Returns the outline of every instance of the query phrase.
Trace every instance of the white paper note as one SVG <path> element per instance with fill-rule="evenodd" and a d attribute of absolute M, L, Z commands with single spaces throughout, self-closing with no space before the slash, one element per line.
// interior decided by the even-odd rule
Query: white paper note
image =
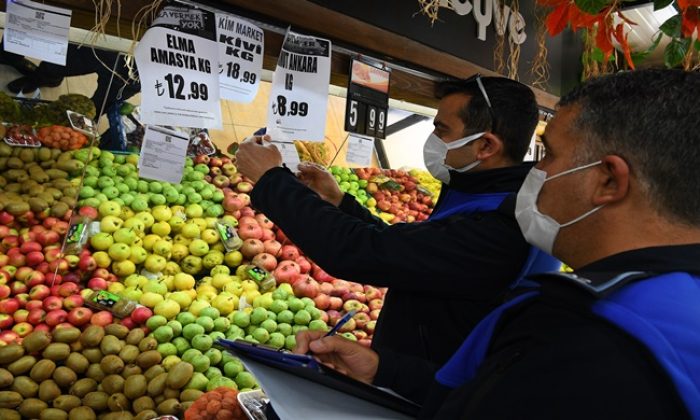
<path fill-rule="evenodd" d="M 217 40 L 219 52 L 219 69 L 220 93 L 222 98 L 243 103 L 251 103 L 257 94 L 262 70 L 264 46 L 264 32 L 256 26 L 236 16 L 220 13 L 216 15 L 217 28 Z"/>
<path fill-rule="evenodd" d="M 8 0 L 6 6 L 6 16 L 5 29 L 3 38 L 5 51 L 14 53 L 52 63 L 65 66 L 68 46 L 68 37 L 72 12 L 71 10 L 51 6 L 27 0 Z"/>
<path fill-rule="evenodd" d="M 146 126 L 139 161 L 139 176 L 143 178 L 154 180 L 163 181 L 179 184 L 182 179 L 189 139 L 181 133 L 165 129 L 161 127 Z"/>
<path fill-rule="evenodd" d="M 291 31 L 287 31 L 273 79 L 268 107 L 267 126 L 268 131 L 276 128 L 292 140 L 324 141 L 330 73 L 331 41 L 325 39 L 298 34 Z"/>
<path fill-rule="evenodd" d="M 348 148 L 346 158 L 347 163 L 353 163 L 365 167 L 369 167 L 371 164 L 371 160 L 374 149 L 374 139 L 353 134 L 350 134 L 348 140 Z"/>
<path fill-rule="evenodd" d="M 274 142 L 270 142 L 275 145 L 281 153 L 283 162 L 288 168 L 294 172 L 298 171 L 298 166 L 300 162 L 299 156 L 295 146 L 293 143 L 279 142 Z"/>

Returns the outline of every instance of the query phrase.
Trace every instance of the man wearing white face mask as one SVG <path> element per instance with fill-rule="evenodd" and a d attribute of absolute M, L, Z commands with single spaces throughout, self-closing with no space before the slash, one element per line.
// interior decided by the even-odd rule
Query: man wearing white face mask
<path fill-rule="evenodd" d="M 436 372 L 422 360 L 402 356 L 384 360 L 384 356 L 334 337 L 323 338 L 315 332 L 303 332 L 297 339 L 300 353 L 311 349 L 320 360 L 329 362 L 356 379 L 387 387 L 405 395 L 416 391 L 407 382 L 435 383 L 423 386 L 421 418 L 456 419 L 700 419 L 700 155 L 700 73 L 677 70 L 642 70 L 618 73 L 590 81 L 562 98 L 559 109 L 545 132 L 546 157 L 531 171 L 517 196 L 516 217 L 527 241 L 548 250 L 575 269 L 574 274 L 550 273 L 531 277 L 539 285 L 520 292 L 481 321 L 450 360 Z M 381 370 L 393 369 L 396 374 L 387 382 Z"/>
<path fill-rule="evenodd" d="M 240 172 L 257 182 L 251 196 L 252 204 L 280 227 L 291 240 L 332 276 L 390 288 L 373 339 L 373 348 L 413 355 L 438 364 L 444 363 L 478 321 L 502 301 L 510 286 L 529 269 L 555 269 L 560 264 L 550 257 L 540 258 L 525 242 L 513 217 L 514 195 L 532 166 L 521 164 L 538 120 L 538 111 L 533 92 L 523 84 L 508 79 L 475 77 L 464 81 L 443 83 L 437 91 L 441 101 L 434 122 L 435 129 L 424 146 L 424 158 L 431 173 L 445 183 L 440 199 L 429 220 L 421 223 L 387 225 L 374 217 L 350 195 L 344 195 L 328 172 L 314 165 L 300 165 L 300 180 L 282 166 L 279 152 L 260 138 L 240 144 L 236 163 Z M 510 206 L 504 200 L 511 195 Z"/>

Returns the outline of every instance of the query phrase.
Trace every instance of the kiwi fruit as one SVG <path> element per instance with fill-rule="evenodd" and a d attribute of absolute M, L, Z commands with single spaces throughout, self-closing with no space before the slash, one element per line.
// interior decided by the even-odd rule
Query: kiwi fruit
<path fill-rule="evenodd" d="M 161 415 L 177 415 L 182 409 L 181 405 L 177 399 L 171 398 L 159 403 L 156 411 Z"/>
<path fill-rule="evenodd" d="M 89 407 L 85 406 L 82 406 L 71 409 L 68 415 L 68 420 L 96 420 L 96 415 L 94 411 Z"/>
<path fill-rule="evenodd" d="M 12 373 L 5 369 L 0 368 L 0 389 L 6 388 L 12 384 L 14 380 L 14 375 L 13 377 Z"/>
<path fill-rule="evenodd" d="M 140 342 L 145 336 L 145 332 L 140 328 L 135 328 L 128 333 L 125 339 L 126 343 L 130 345 L 137 346 L 138 346 Z"/>
<path fill-rule="evenodd" d="M 55 408 L 49 408 L 41 412 L 40 420 L 67 420 L 68 415 L 65 411 Z"/>
<path fill-rule="evenodd" d="M 84 396 L 82 400 L 82 404 L 98 412 L 105 410 L 108 406 L 107 401 L 108 403 L 109 396 L 106 392 L 97 391 L 95 392 L 91 392 Z"/>
<path fill-rule="evenodd" d="M 167 399 L 176 399 L 178 398 L 180 393 L 178 389 L 174 389 L 166 387 L 164 391 L 163 392 L 163 396 Z"/>
<path fill-rule="evenodd" d="M 51 402 L 56 398 L 61 395 L 61 391 L 58 385 L 53 380 L 49 379 L 40 383 L 38 395 L 39 395 L 39 399 L 45 402 Z"/>
<path fill-rule="evenodd" d="M 73 327 L 69 327 L 65 328 L 61 328 L 54 330 L 53 335 L 53 341 L 61 343 L 71 343 L 79 339 L 81 335 L 81 331 L 77 328 Z"/>
<path fill-rule="evenodd" d="M 147 386 L 147 390 L 148 394 L 152 397 L 162 396 L 164 390 L 165 390 L 168 373 L 162 373 L 150 381 Z"/>
<path fill-rule="evenodd" d="M 89 366 L 88 369 L 86 373 L 86 377 L 94 380 L 98 382 L 101 382 L 106 376 L 98 363 L 94 363 Z"/>
<path fill-rule="evenodd" d="M 70 412 L 74 408 L 78 407 L 82 405 L 81 399 L 76 396 L 72 395 L 61 395 L 53 401 L 53 407 L 60 409 L 66 412 Z"/>
<path fill-rule="evenodd" d="M 144 375 L 149 382 L 154 378 L 162 373 L 165 373 L 165 369 L 160 365 L 159 364 L 151 367 L 147 369 Z"/>
<path fill-rule="evenodd" d="M 51 378 L 56 368 L 56 364 L 51 360 L 46 359 L 42 359 L 35 364 L 30 371 L 29 375 L 32 379 L 38 383 L 40 383 L 47 379 Z"/>
<path fill-rule="evenodd" d="M 39 386 L 37 383 L 30 378 L 26 376 L 20 376 L 15 378 L 11 387 L 11 391 L 18 392 L 24 398 L 32 398 L 36 396 L 38 392 Z"/>
<path fill-rule="evenodd" d="M 204 392 L 199 390 L 193 389 L 187 389 L 182 391 L 179 397 L 180 401 L 183 402 L 192 401 L 196 401 L 200 396 L 204 394 Z"/>
<path fill-rule="evenodd" d="M 130 411 L 131 407 L 129 401 L 125 395 L 121 393 L 115 393 L 110 396 L 107 403 L 109 409 L 113 412 Z"/>
<path fill-rule="evenodd" d="M 145 337 L 140 341 L 138 346 L 140 351 L 142 352 L 146 352 L 151 350 L 155 350 L 157 348 L 158 344 L 157 340 L 153 337 Z"/>
<path fill-rule="evenodd" d="M 123 346 L 120 343 L 118 338 L 112 335 L 107 335 L 100 341 L 100 349 L 104 355 L 114 355 L 119 354 Z"/>
<path fill-rule="evenodd" d="M 0 348 L 0 365 L 5 365 L 10 364 L 16 361 L 22 357 L 25 353 L 25 349 L 22 345 L 14 344 L 10 344 Z"/>
<path fill-rule="evenodd" d="M 100 363 L 100 367 L 105 374 L 116 374 L 121 372 L 124 368 L 124 361 L 118 356 L 113 354 L 105 355 Z"/>
<path fill-rule="evenodd" d="M 25 373 L 30 371 L 32 367 L 36 364 L 37 360 L 32 356 L 26 355 L 21 357 L 12 363 L 8 367 L 7 365 L 7 370 L 15 376 L 21 375 Z"/>
<path fill-rule="evenodd" d="M 105 333 L 109 335 L 113 335 L 119 339 L 123 339 L 127 337 L 129 330 L 126 326 L 119 324 L 113 324 L 106 325 L 105 329 Z"/>
<path fill-rule="evenodd" d="M 105 335 L 105 331 L 101 326 L 91 325 L 83 331 L 80 337 L 80 342 L 87 348 L 100 346 L 99 345 L 101 341 Z"/>
<path fill-rule="evenodd" d="M 43 358 L 55 361 L 62 361 L 66 359 L 69 355 L 71 351 L 69 345 L 65 343 L 51 343 L 46 347 L 42 353 Z"/>
<path fill-rule="evenodd" d="M 58 386 L 65 389 L 69 389 L 77 380 L 77 375 L 74 371 L 69 368 L 64 366 L 61 366 L 56 368 L 52 377 Z"/>
<path fill-rule="evenodd" d="M 162 360 L 162 355 L 156 350 L 150 350 L 142 353 L 136 358 L 136 364 L 140 366 L 143 369 L 147 369 L 154 365 L 159 364 Z"/>
<path fill-rule="evenodd" d="M 65 362 L 65 366 L 69 368 L 73 371 L 79 374 L 82 374 L 86 372 L 90 364 L 89 360 L 85 356 L 80 353 L 72 352 L 68 357 Z"/>
<path fill-rule="evenodd" d="M 71 387 L 68 393 L 79 398 L 82 398 L 89 393 L 97 390 L 98 383 L 94 379 L 88 378 L 82 378 L 75 382 Z"/>
<path fill-rule="evenodd" d="M 101 384 L 104 391 L 109 394 L 121 393 L 124 388 L 125 379 L 120 376 L 115 374 L 113 374 L 104 378 Z"/>
<path fill-rule="evenodd" d="M 148 410 L 155 410 L 156 405 L 152 398 L 148 396 L 143 396 L 134 400 L 132 404 L 132 410 L 137 414 L 143 411 Z"/>
<path fill-rule="evenodd" d="M 87 348 L 82 351 L 82 354 L 91 364 L 100 363 L 103 357 L 104 356 L 99 348 Z"/>
<path fill-rule="evenodd" d="M 51 335 L 47 332 L 43 331 L 34 331 L 25 337 L 22 344 L 28 353 L 35 353 L 43 350 L 51 343 L 52 339 Z"/>
<path fill-rule="evenodd" d="M 135 346 L 127 343 L 119 353 L 119 357 L 126 363 L 133 363 L 140 354 L 139 348 Z"/>
<path fill-rule="evenodd" d="M 133 400 L 145 395 L 147 388 L 147 381 L 144 375 L 132 375 L 127 378 L 125 382 L 124 389 L 124 394 L 129 400 Z"/>
<path fill-rule="evenodd" d="M 140 375 L 142 374 L 142 370 L 138 365 L 134 364 L 130 364 L 125 366 L 121 373 L 121 376 L 126 379 L 134 375 Z"/>
<path fill-rule="evenodd" d="M 40 399 L 34 398 L 27 398 L 19 405 L 18 410 L 22 417 L 34 419 L 39 417 L 42 411 L 46 410 L 48 408 L 48 404 Z"/>
<path fill-rule="evenodd" d="M 140 412 L 139 411 L 135 418 L 134 416 L 134 420 L 150 420 L 155 418 L 158 417 L 158 413 L 152 409 L 148 409 Z"/>
<path fill-rule="evenodd" d="M 174 389 L 179 389 L 183 387 L 188 383 L 192 376 L 194 372 L 193 366 L 189 363 L 185 362 L 180 362 L 173 366 L 168 373 L 167 382 L 167 387 Z"/>

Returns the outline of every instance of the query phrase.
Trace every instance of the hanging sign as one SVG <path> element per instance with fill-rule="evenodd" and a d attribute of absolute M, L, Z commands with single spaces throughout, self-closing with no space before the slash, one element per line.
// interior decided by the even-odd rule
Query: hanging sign
<path fill-rule="evenodd" d="M 182 133 L 155 126 L 146 126 L 138 164 L 139 173 L 139 177 L 149 179 L 168 182 L 176 184 L 180 183 L 183 175 L 187 151 L 189 143 L 189 138 Z"/>
<path fill-rule="evenodd" d="M 5 51 L 65 66 L 68 46 L 68 38 L 72 11 L 26 0 L 9 0 L 6 5 L 6 19 L 3 39 Z"/>
<path fill-rule="evenodd" d="M 187 7 L 165 6 L 136 48 L 135 56 L 142 88 L 141 117 L 145 124 L 206 128 L 221 128 L 221 113 L 219 99 L 219 61 L 218 46 L 215 40 L 215 17 L 213 12 Z"/>
<path fill-rule="evenodd" d="M 390 76 L 390 70 L 380 65 L 372 65 L 354 58 L 351 62 L 350 75 L 347 93 L 345 120 L 345 131 L 361 134 L 377 138 L 385 138 L 388 107 Z"/>
<path fill-rule="evenodd" d="M 347 163 L 353 163 L 365 167 L 369 167 L 371 164 L 371 159 L 374 148 L 374 139 L 367 137 L 351 134 L 348 136 L 348 148 L 346 158 Z"/>
<path fill-rule="evenodd" d="M 219 54 L 219 69 L 220 93 L 222 98 L 243 103 L 252 102 L 258 92 L 262 70 L 264 46 L 264 32 L 256 26 L 238 17 L 217 12 L 216 16 L 217 28 L 217 38 Z"/>
<path fill-rule="evenodd" d="M 298 34 L 288 30 L 280 53 L 274 76 L 268 108 L 267 129 L 275 129 L 284 135 L 285 141 L 304 140 L 320 142 L 324 141 L 330 72 L 331 41 L 324 39 Z"/>

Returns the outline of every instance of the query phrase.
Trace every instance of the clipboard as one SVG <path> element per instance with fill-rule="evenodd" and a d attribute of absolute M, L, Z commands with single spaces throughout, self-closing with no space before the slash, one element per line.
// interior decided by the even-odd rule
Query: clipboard
<path fill-rule="evenodd" d="M 238 339 L 233 341 L 221 339 L 216 342 L 227 350 L 240 357 L 249 358 L 267 366 L 272 367 L 310 381 L 336 390 L 389 409 L 415 418 L 420 410 L 420 406 L 395 394 L 374 386 L 358 381 L 324 365 L 318 362 L 312 356 L 295 354 L 267 346 Z"/>

